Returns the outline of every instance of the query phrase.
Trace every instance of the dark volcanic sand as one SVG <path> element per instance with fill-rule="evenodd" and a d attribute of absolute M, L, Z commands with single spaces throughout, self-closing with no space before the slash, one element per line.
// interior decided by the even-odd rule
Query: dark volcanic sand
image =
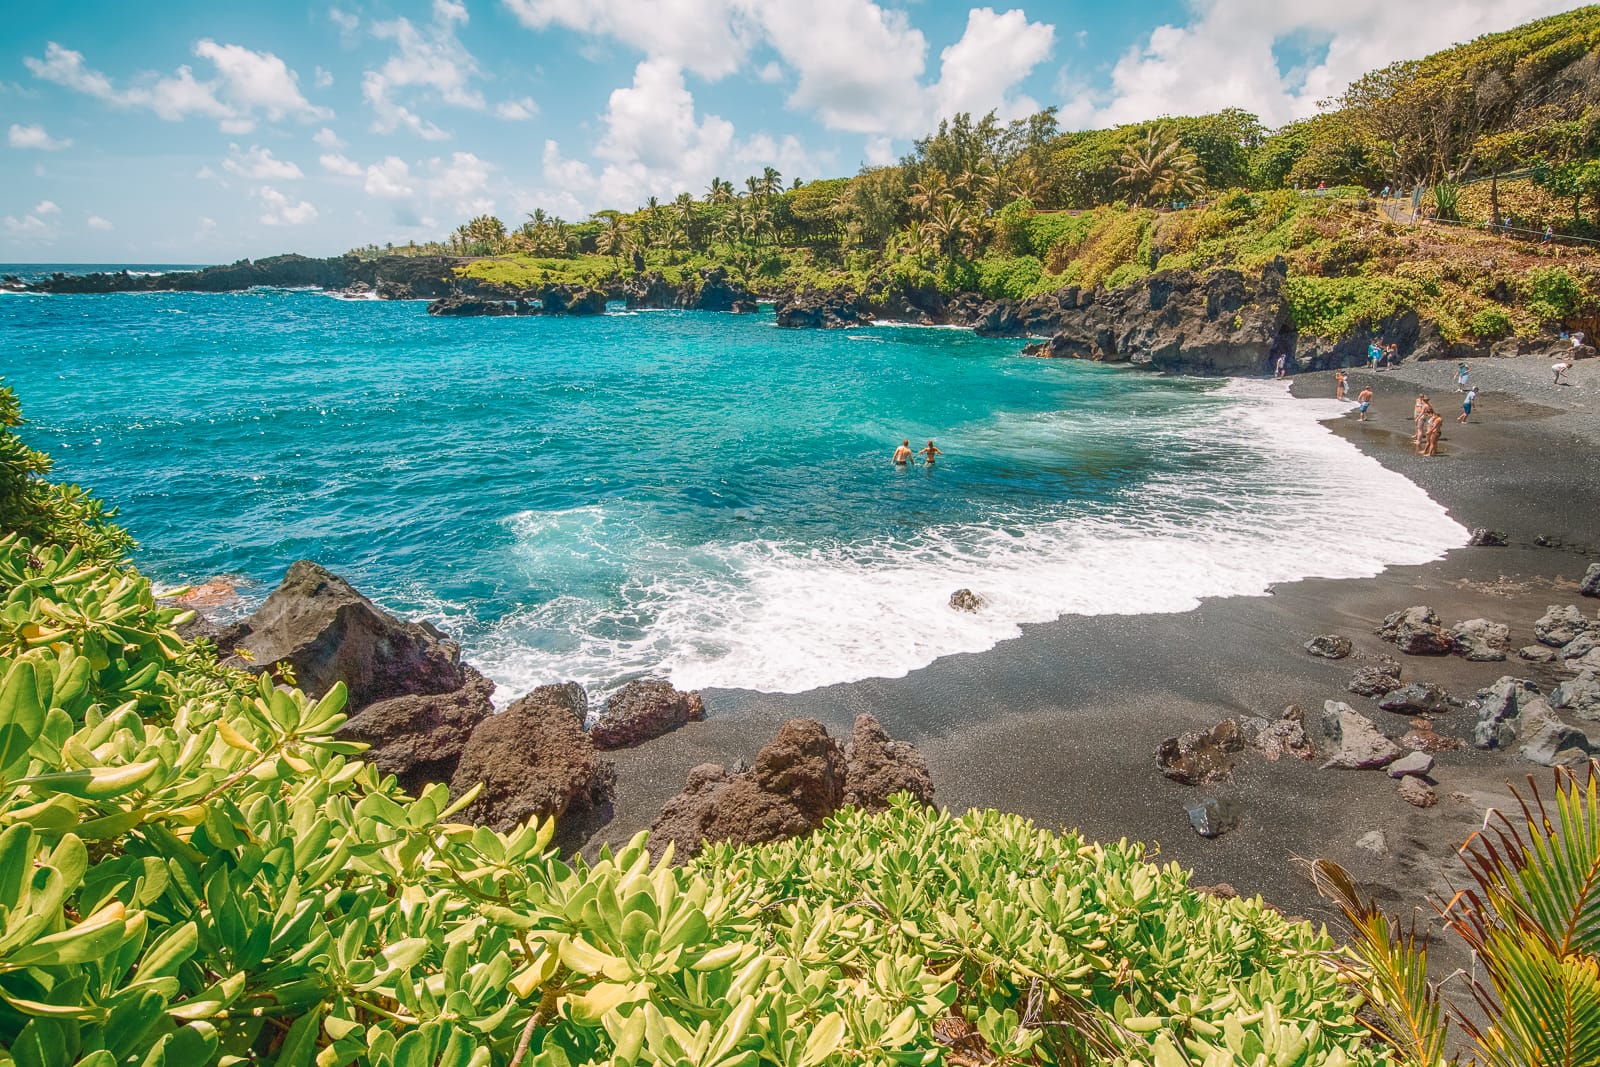
<path fill-rule="evenodd" d="M 1372 633 L 1383 614 L 1428 603 L 1449 623 L 1480 616 L 1511 625 L 1513 649 L 1533 643 L 1532 623 L 1550 604 L 1579 602 L 1575 585 L 1600 543 L 1600 467 L 1595 458 L 1600 360 L 1576 364 L 1573 387 L 1550 386 L 1549 357 L 1479 361 L 1472 373 L 1483 389 L 1473 424 L 1458 427 L 1453 364 L 1424 363 L 1375 374 L 1353 371 L 1351 395 L 1371 381 L 1379 397 L 1369 424 L 1349 416 L 1334 427 L 1374 457 L 1417 481 L 1464 526 L 1503 529 L 1512 547 L 1461 549 L 1430 565 L 1394 568 L 1371 580 L 1305 580 L 1278 586 L 1270 596 L 1211 600 L 1185 614 L 1070 618 L 1024 628 L 1024 635 L 980 654 L 950 656 L 904 678 L 859 682 L 790 696 L 719 690 L 704 693 L 711 718 L 637 749 L 618 752 L 617 815 L 600 839 L 620 841 L 648 825 L 694 764 L 750 759 L 784 719 L 811 715 L 844 735 L 857 712 L 872 711 L 892 735 L 914 741 L 927 757 L 941 804 L 954 809 L 993 807 L 1023 813 L 1046 827 L 1078 827 L 1091 838 L 1144 840 L 1157 858 L 1191 867 L 1198 883 L 1228 882 L 1297 915 L 1331 920 L 1297 861 L 1326 856 L 1342 863 L 1396 910 L 1431 915 L 1426 894 L 1443 889 L 1459 843 L 1481 825 L 1485 807 L 1511 804 L 1507 784 L 1550 773 L 1509 755 L 1465 750 L 1436 756 L 1437 806 L 1423 811 L 1399 800 L 1394 782 L 1380 771 L 1319 770 L 1316 763 L 1241 755 L 1233 781 L 1212 787 L 1179 786 L 1158 774 L 1153 755 L 1162 738 L 1240 713 L 1274 717 L 1292 702 L 1306 709 L 1310 735 L 1319 741 L 1322 701 L 1343 699 L 1397 737 L 1408 721 L 1344 690 L 1353 669 L 1385 652 L 1402 661 L 1406 680 L 1433 681 L 1464 699 L 1505 673 L 1531 678 L 1547 688 L 1567 675 L 1512 658 L 1504 663 L 1469 663 L 1457 657 L 1404 657 Z M 1240 828 L 1213 841 L 1194 834 L 1183 809 L 1205 795 L 1233 796 L 1243 809 Z M 1418 390 L 1429 391 L 1447 422 L 1440 456 L 1419 458 L 1410 450 L 1411 402 Z M 1353 657 L 1332 663 L 1304 653 L 1302 642 L 1324 631 L 1342 633 L 1356 643 Z M 1439 732 L 1469 738 L 1475 711 L 1462 709 L 1437 718 Z M 1332 375 L 1300 377 L 1296 395 L 1332 395 Z M 1390 851 L 1380 856 L 1355 846 L 1372 829 L 1385 833 Z M 1541 535 L 1562 547 L 1535 547 Z M 1591 616 L 1600 602 L 1580 602 Z"/>

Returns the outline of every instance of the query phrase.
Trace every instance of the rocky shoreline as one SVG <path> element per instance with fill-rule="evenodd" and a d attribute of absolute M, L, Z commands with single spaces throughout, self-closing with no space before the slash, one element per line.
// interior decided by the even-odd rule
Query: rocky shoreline
<path fill-rule="evenodd" d="M 1287 266 L 1280 257 L 1251 274 L 1234 269 L 1161 271 L 1119 289 L 1069 287 L 1025 299 L 988 299 L 971 291 L 949 295 L 931 289 L 879 286 L 862 293 L 850 288 L 754 291 L 716 266 L 674 283 L 658 271 L 618 272 L 596 285 L 549 284 L 526 288 L 464 276 L 457 271 L 471 260 L 447 257 L 314 258 L 288 255 L 156 276 L 124 272 L 53 276 L 30 284 L 10 276 L 0 282 L 7 288 L 41 293 L 226 292 L 258 287 L 314 287 L 353 297 L 429 300 L 428 314 L 443 317 L 558 315 L 587 317 L 605 314 L 609 302 L 621 301 L 630 309 L 675 309 L 754 314 L 761 301 L 772 302 L 777 326 L 788 328 L 858 328 L 880 321 L 966 327 L 984 336 L 1030 338 L 1024 353 L 1045 358 L 1070 358 L 1191 374 L 1254 375 L 1269 373 L 1281 355 L 1294 373 L 1365 364 L 1366 347 L 1374 341 L 1393 346 L 1399 361 L 1459 360 L 1530 354 L 1586 360 L 1597 353 L 1592 346 L 1573 347 L 1556 335 L 1493 342 L 1446 341 L 1436 325 L 1408 308 L 1330 339 L 1301 333 L 1295 326 L 1286 292 Z"/>

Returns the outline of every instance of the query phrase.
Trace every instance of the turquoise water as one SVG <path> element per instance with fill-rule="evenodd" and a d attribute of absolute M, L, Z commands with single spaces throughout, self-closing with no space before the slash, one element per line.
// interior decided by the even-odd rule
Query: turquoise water
<path fill-rule="evenodd" d="M 1270 583 L 1308 575 L 1348 576 L 1435 557 L 1465 534 L 1414 486 L 1366 459 L 1315 422 L 1342 409 L 1331 402 L 1292 402 L 1271 385 L 1165 378 L 1112 368 L 1021 357 L 1019 340 L 986 340 L 958 330 L 889 327 L 823 332 L 777 330 L 770 317 L 663 311 L 595 319 L 429 319 L 421 302 L 344 301 L 314 292 L 260 290 L 227 295 L 0 296 L 0 371 L 24 398 L 28 442 L 55 455 L 59 472 L 120 504 L 147 572 L 172 585 L 230 575 L 251 607 L 297 558 L 317 559 L 399 614 L 429 616 L 455 634 L 508 698 L 540 682 L 572 677 L 602 691 L 643 673 L 666 674 L 682 685 L 794 690 L 905 671 L 1015 635 L 1018 624 L 1073 613 L 1187 610 L 1202 595 L 1263 592 Z M 931 436 L 946 453 L 934 467 L 893 468 L 892 448 L 908 436 L 919 449 Z M 990 601 L 975 617 L 948 609 L 949 592 L 966 585 Z"/>

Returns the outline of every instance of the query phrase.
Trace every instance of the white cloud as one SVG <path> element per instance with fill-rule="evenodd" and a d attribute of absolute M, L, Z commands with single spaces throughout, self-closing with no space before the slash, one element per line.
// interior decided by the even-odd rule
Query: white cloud
<path fill-rule="evenodd" d="M 453 0 L 434 0 L 432 25 L 421 29 L 404 17 L 371 25 L 373 37 L 393 42 L 396 49 L 379 69 L 365 71 L 362 83 L 363 95 L 374 112 L 374 132 L 387 133 L 403 127 L 428 140 L 443 140 L 450 136 L 437 125 L 423 118 L 396 99 L 396 92 L 419 91 L 454 106 L 480 111 L 488 109 L 485 98 L 472 84 L 480 71 L 476 60 L 456 36 L 456 28 L 469 18 L 465 6 Z"/>
<path fill-rule="evenodd" d="M 941 52 L 940 80 L 934 88 L 936 118 L 963 112 L 982 114 L 996 108 L 1003 120 L 1024 117 L 1039 110 L 1039 104 L 1025 96 L 1012 98 L 1012 89 L 1052 52 L 1055 28 L 1045 23 L 1030 23 L 1022 10 L 1012 10 L 999 14 L 987 7 L 970 10 L 963 38 Z"/>
<path fill-rule="evenodd" d="M 296 202 L 271 186 L 263 186 L 255 191 L 263 205 L 264 211 L 259 220 L 264 224 L 274 226 L 284 225 L 289 226 L 306 224 L 317 218 L 318 212 L 315 206 L 309 202 L 303 200 Z"/>
<path fill-rule="evenodd" d="M 55 228 L 37 214 L 29 213 L 20 218 L 8 214 L 0 221 L 9 236 L 19 240 L 48 242 L 55 237 Z"/>
<path fill-rule="evenodd" d="M 13 123 L 9 126 L 8 141 L 10 147 L 21 149 L 32 149 L 44 151 L 57 151 L 67 148 L 73 143 L 71 139 L 53 139 L 42 125 L 33 125 L 25 126 Z"/>
<path fill-rule="evenodd" d="M 663 58 L 706 78 L 721 78 L 739 69 L 758 31 L 752 0 L 505 0 L 506 5 L 529 29 L 542 30 L 554 25 L 586 34 L 613 37 L 653 58 Z"/>
<path fill-rule="evenodd" d="M 193 236 L 194 240 L 208 240 L 214 238 L 217 233 L 217 221 L 210 217 L 203 216 L 198 219 L 197 228 Z"/>
<path fill-rule="evenodd" d="M 315 134 L 312 139 L 318 146 L 331 151 L 339 149 L 345 146 L 345 142 L 330 128 L 324 127 Z"/>
<path fill-rule="evenodd" d="M 407 198 L 413 195 L 409 166 L 404 160 L 394 156 L 388 156 L 383 161 L 370 165 L 366 171 L 365 192 L 370 196 L 393 199 Z"/>
<path fill-rule="evenodd" d="M 171 76 L 145 75 L 126 88 L 119 90 L 106 75 L 87 66 L 83 54 L 49 41 L 43 58 L 25 57 L 23 62 L 35 76 L 121 107 L 147 109 L 166 121 L 179 121 L 193 115 L 216 119 L 225 133 L 250 133 L 260 117 L 275 122 L 289 117 L 308 120 L 332 118 L 332 111 L 311 104 L 300 92 L 296 74 L 276 55 L 203 39 L 194 46 L 194 54 L 211 62 L 218 74 L 213 80 L 198 80 L 189 66 L 179 66 Z"/>
<path fill-rule="evenodd" d="M 519 99 L 503 101 L 495 107 L 495 113 L 500 118 L 514 121 L 531 119 L 537 116 L 539 112 L 538 104 L 530 97 L 523 97 Z"/>
<path fill-rule="evenodd" d="M 328 13 L 329 18 L 340 30 L 342 34 L 352 34 L 358 29 L 360 22 L 359 18 L 355 15 L 337 8 L 331 8 Z"/>
<path fill-rule="evenodd" d="M 319 65 L 314 68 L 314 82 L 319 89 L 325 89 L 329 88 L 333 85 L 334 79 L 332 72 Z"/>
<path fill-rule="evenodd" d="M 58 214 L 60 210 L 59 206 L 53 201 L 46 199 L 36 204 L 32 210 L 32 214 L 40 216 Z"/>
<path fill-rule="evenodd" d="M 1474 37 L 1569 8 L 1567 0 L 1435 0 L 1422 18 L 1414 7 L 1385 0 L 1342 0 L 1333 4 L 1308 0 L 1199 0 L 1186 24 L 1158 26 L 1145 41 L 1129 49 L 1115 64 L 1109 94 L 1078 101 L 1062 113 L 1104 123 L 1135 121 L 1167 114 L 1199 114 L 1234 105 L 1256 112 L 1270 126 L 1313 114 L 1319 100 L 1337 96 L 1359 75 L 1402 58 L 1416 57 Z M 1283 70 L 1273 50 L 1277 44 L 1308 39 L 1327 42 L 1326 53 L 1301 70 Z"/>
<path fill-rule="evenodd" d="M 304 177 L 300 167 L 291 161 L 276 159 L 270 150 L 253 145 L 247 152 L 241 152 L 237 144 L 231 144 L 229 157 L 221 163 L 224 170 L 251 180 L 296 180 Z"/>
<path fill-rule="evenodd" d="M 330 153 L 319 156 L 319 162 L 323 169 L 331 173 L 346 177 L 361 177 L 366 173 L 365 169 L 359 164 L 339 153 Z"/>
<path fill-rule="evenodd" d="M 774 2 L 764 8 L 764 21 L 772 45 L 786 65 L 798 72 L 799 81 L 789 100 L 791 107 L 815 113 L 828 127 L 853 132 L 910 135 L 926 130 L 926 106 L 920 81 L 925 69 L 926 39 L 903 12 L 885 9 L 864 0 L 820 0 L 806 5 Z"/>
<path fill-rule="evenodd" d="M 194 178 L 201 180 L 210 180 L 217 177 L 216 171 L 208 165 L 204 165 L 195 172 Z"/>
<path fill-rule="evenodd" d="M 869 136 L 866 140 L 864 151 L 866 162 L 874 166 L 882 166 L 894 164 L 897 158 L 893 148 L 892 139 L 886 136 Z"/>
<path fill-rule="evenodd" d="M 109 220 L 98 215 L 90 214 L 86 220 L 86 224 L 91 230 L 108 231 L 114 229 L 113 223 Z"/>
<path fill-rule="evenodd" d="M 473 215 L 491 213 L 494 209 L 494 201 L 487 194 L 492 164 L 469 152 L 454 152 L 448 162 L 438 157 L 430 161 L 432 175 L 428 183 L 428 190 L 431 196 L 446 203 L 457 215 Z"/>

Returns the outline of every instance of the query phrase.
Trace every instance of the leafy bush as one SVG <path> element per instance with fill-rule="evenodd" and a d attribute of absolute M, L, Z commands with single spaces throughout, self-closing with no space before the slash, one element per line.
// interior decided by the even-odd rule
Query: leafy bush
<path fill-rule="evenodd" d="M 551 821 L 502 834 L 451 820 L 472 795 L 451 799 L 442 784 L 409 798 L 333 735 L 344 719 L 342 685 L 319 700 L 218 666 L 209 648 L 179 640 L 180 612 L 161 607 L 142 576 L 87 564 L 79 549 L 33 544 L 13 533 L 0 538 L 0 1059 L 32 1067 L 193 1067 L 214 1064 L 572 1067 L 605 1062 L 625 1067 L 839 1067 L 992 1063 L 1326 1067 L 1379 1064 L 1321 934 L 1254 901 L 1199 896 L 1177 866 L 1149 866 L 1135 844 L 1097 845 L 989 811 L 954 817 L 898 801 L 880 817 L 846 811 L 810 838 L 744 851 L 715 846 L 687 869 L 647 853 L 642 835 L 621 850 L 563 863 L 550 849 Z"/>
<path fill-rule="evenodd" d="M 1577 280 L 1565 269 L 1553 266 L 1532 268 L 1523 275 L 1519 287 L 1530 315 L 1542 323 L 1557 323 L 1564 319 L 1575 316 L 1583 309 L 1584 293 Z"/>
<path fill-rule="evenodd" d="M 1399 278 L 1356 276 L 1330 278 L 1291 274 L 1286 283 L 1285 292 L 1293 324 L 1301 331 L 1320 337 L 1340 337 L 1357 328 L 1377 323 L 1416 305 L 1420 294 L 1414 284 Z"/>
<path fill-rule="evenodd" d="M 1506 312 L 1498 308 L 1483 308 L 1473 316 L 1469 325 L 1469 331 L 1474 338 L 1481 341 L 1494 341 L 1505 337 L 1513 331 L 1513 322 Z"/>
<path fill-rule="evenodd" d="M 1010 257 L 991 256 L 978 263 L 978 288 L 983 295 L 990 298 L 1005 298 L 1020 299 L 1031 293 L 1042 275 L 1042 268 L 1038 259 L 1032 256 Z"/>

